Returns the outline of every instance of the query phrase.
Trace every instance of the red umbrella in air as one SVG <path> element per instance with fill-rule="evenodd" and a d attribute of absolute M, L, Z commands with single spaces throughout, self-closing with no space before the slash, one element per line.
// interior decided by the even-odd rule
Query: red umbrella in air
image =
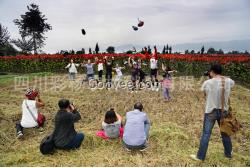
<path fill-rule="evenodd" d="M 138 17 L 138 23 L 139 21 L 138 26 L 138 27 L 142 27 L 144 25 L 144 21 L 140 20 L 139 19 Z"/>

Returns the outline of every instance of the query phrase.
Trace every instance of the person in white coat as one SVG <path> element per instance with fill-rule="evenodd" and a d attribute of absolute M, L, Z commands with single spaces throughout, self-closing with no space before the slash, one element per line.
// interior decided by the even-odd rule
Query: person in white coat
<path fill-rule="evenodd" d="M 78 64 L 74 63 L 74 61 L 72 58 L 70 62 L 65 68 L 69 70 L 69 79 L 71 80 L 75 80 L 77 72 L 77 66 L 78 68 L 80 64 Z"/>

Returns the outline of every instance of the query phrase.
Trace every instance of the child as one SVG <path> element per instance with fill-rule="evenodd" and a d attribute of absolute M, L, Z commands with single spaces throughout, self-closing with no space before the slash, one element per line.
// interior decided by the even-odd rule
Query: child
<path fill-rule="evenodd" d="M 123 136 L 122 119 L 122 117 L 111 108 L 110 110 L 106 112 L 104 121 L 102 122 L 102 126 L 103 130 L 97 132 L 96 135 L 104 139 L 112 139 L 116 138 L 121 137 Z"/>
<path fill-rule="evenodd" d="M 102 81 L 103 69 L 104 60 L 100 58 L 97 58 L 96 56 L 95 60 L 97 65 L 98 75 L 99 82 L 101 82 Z"/>
<path fill-rule="evenodd" d="M 118 82 L 121 80 L 123 75 L 121 70 L 126 68 L 124 67 L 119 67 L 119 64 L 117 63 L 115 68 L 113 68 L 116 72 L 116 76 L 115 81 Z"/>
<path fill-rule="evenodd" d="M 171 74 L 178 71 L 172 70 L 171 69 L 169 66 L 166 68 L 163 63 L 162 65 L 162 70 L 164 71 L 162 84 L 163 90 L 163 94 L 164 100 L 166 100 L 167 101 L 171 99 L 170 94 L 169 95 L 170 91 L 172 82 L 172 78 Z"/>

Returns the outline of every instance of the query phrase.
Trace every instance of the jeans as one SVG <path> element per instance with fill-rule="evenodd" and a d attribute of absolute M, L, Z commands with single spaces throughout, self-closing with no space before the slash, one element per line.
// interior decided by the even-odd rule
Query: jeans
<path fill-rule="evenodd" d="M 94 79 L 94 74 L 87 74 L 87 79 L 88 81 L 92 79 Z"/>
<path fill-rule="evenodd" d="M 208 147 L 209 141 L 213 127 L 216 121 L 217 121 L 220 126 L 221 110 L 219 109 L 215 109 L 211 112 L 213 113 L 205 113 L 204 119 L 203 130 L 202 136 L 200 140 L 200 146 L 197 154 L 197 158 L 202 159 L 200 160 L 205 160 L 206 154 Z M 226 157 L 231 158 L 232 146 L 231 140 L 230 136 L 227 135 L 222 133 L 221 135 L 224 148 L 224 153 Z"/>
<path fill-rule="evenodd" d="M 170 98 L 169 92 L 169 88 L 163 88 L 163 93 L 164 99 L 165 99 L 169 100 Z"/>
<path fill-rule="evenodd" d="M 77 133 L 75 137 L 70 143 L 63 147 L 63 149 L 74 149 L 79 148 L 81 144 L 84 139 L 84 134 L 82 133 Z"/>
<path fill-rule="evenodd" d="M 74 73 L 69 73 L 69 79 L 71 80 L 75 80 L 76 76 L 76 74 Z"/>
<path fill-rule="evenodd" d="M 136 149 L 143 149 L 147 147 L 147 141 L 145 141 L 142 145 L 136 146 L 129 145 L 124 142 L 122 143 L 124 144 L 126 148 L 135 150 Z M 150 124 L 146 123 L 148 124 L 144 124 L 144 132 L 145 130 L 146 139 L 150 138 L 149 137 L 149 134 Z"/>

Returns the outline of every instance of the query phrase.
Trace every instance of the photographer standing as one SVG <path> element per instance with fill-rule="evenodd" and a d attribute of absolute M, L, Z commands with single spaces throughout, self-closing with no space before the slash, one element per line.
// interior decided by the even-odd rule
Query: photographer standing
<path fill-rule="evenodd" d="M 205 92 L 206 98 L 206 103 L 204 120 L 202 136 L 201 135 L 200 146 L 198 152 L 196 155 L 192 155 L 190 156 L 192 159 L 200 161 L 201 160 L 205 160 L 206 154 L 208 147 L 209 141 L 212 131 L 214 125 L 217 120 L 218 123 L 220 127 L 220 122 L 222 114 L 224 118 L 228 112 L 229 107 L 229 103 L 228 105 L 231 89 L 234 85 L 234 81 L 221 75 L 222 73 L 222 66 L 217 64 L 212 66 L 208 74 L 210 79 L 204 82 L 201 89 Z M 223 133 L 221 133 L 222 140 L 224 148 L 224 154 L 227 158 L 231 158 L 232 156 L 232 145 L 230 136 L 227 135 Z M 222 108 L 223 104 L 221 103 L 225 103 L 224 104 L 223 114 L 222 112 Z M 224 94 L 224 98 L 223 99 L 222 93 Z M 224 99 L 224 101 L 221 100 Z"/>
<path fill-rule="evenodd" d="M 58 103 L 59 108 L 60 108 L 55 117 L 55 128 L 53 136 L 54 141 L 56 148 L 69 150 L 70 149 L 74 149 L 79 148 L 84 138 L 84 134 L 82 133 L 78 133 L 76 132 L 74 127 L 74 123 L 81 119 L 80 113 L 79 113 L 72 103 L 71 105 L 68 99 L 61 99 Z"/>

